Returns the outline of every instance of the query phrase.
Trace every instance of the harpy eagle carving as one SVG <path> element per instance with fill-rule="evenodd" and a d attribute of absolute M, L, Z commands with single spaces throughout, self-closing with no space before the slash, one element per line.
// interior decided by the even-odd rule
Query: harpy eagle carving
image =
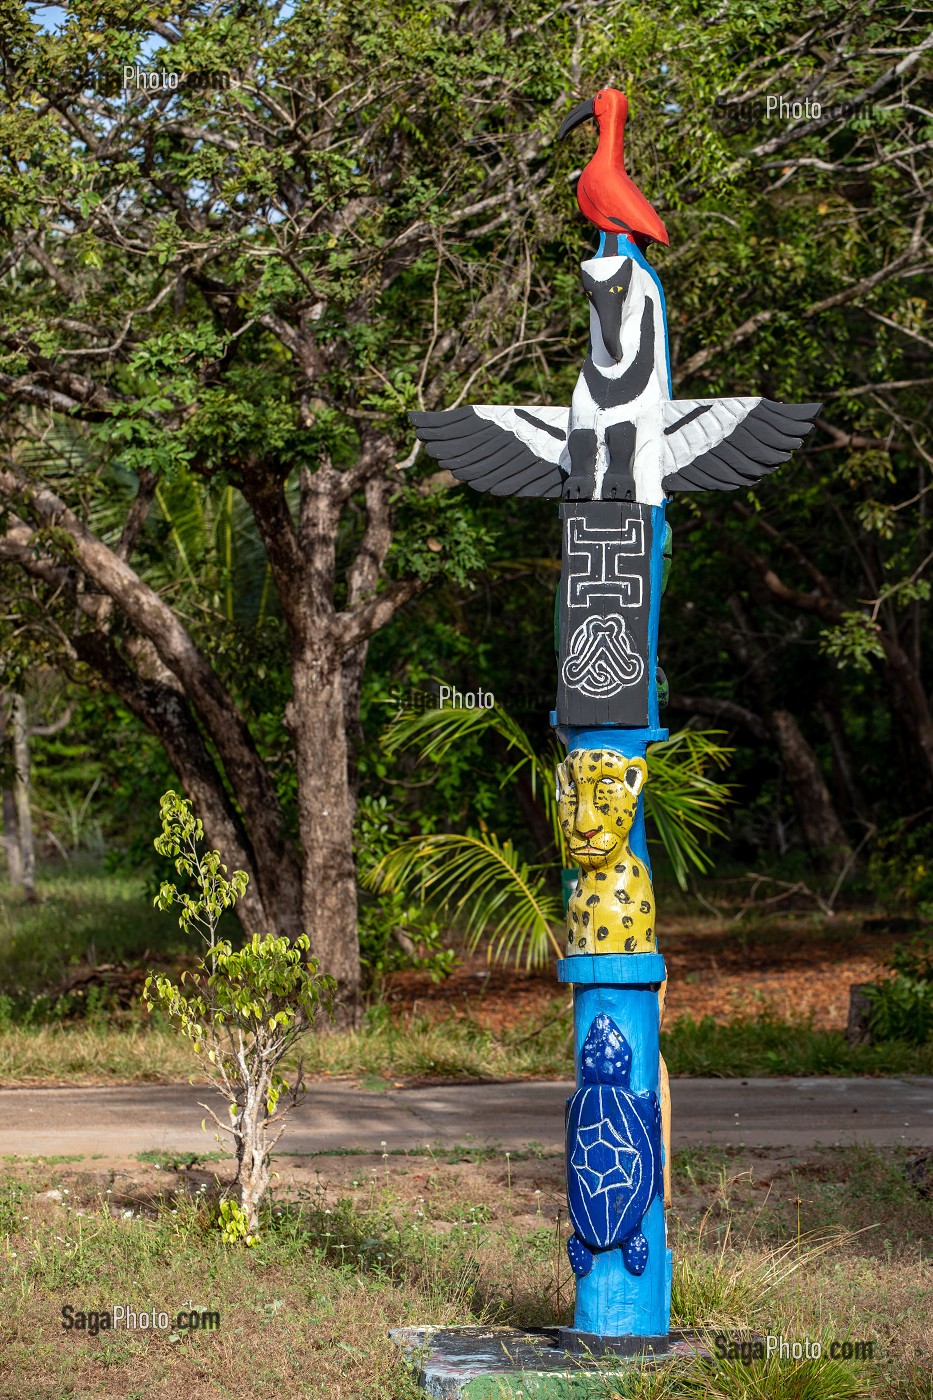
<path fill-rule="evenodd" d="M 598 253 L 581 265 L 584 290 L 590 302 L 590 346 L 569 407 L 471 405 L 445 411 L 410 415 L 425 449 L 460 480 L 495 495 L 558 497 L 568 500 L 620 500 L 659 506 L 672 492 L 748 488 L 785 461 L 810 433 L 820 404 L 789 405 L 759 397 L 678 400 L 672 398 L 665 302 L 660 280 L 643 253 L 649 241 L 669 242 L 663 222 L 623 170 L 623 134 L 628 107 L 623 93 L 607 88 L 572 112 L 561 128 L 562 137 L 582 120 L 595 116 L 601 132 L 597 151 L 581 175 L 576 192 L 581 211 L 602 231 Z"/>

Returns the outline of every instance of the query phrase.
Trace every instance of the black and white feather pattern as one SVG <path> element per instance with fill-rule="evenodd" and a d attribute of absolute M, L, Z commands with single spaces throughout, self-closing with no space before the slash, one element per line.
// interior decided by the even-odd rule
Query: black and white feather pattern
<path fill-rule="evenodd" d="M 750 488 L 790 457 L 810 433 L 820 404 L 789 405 L 758 397 L 674 401 L 671 396 L 664 300 L 657 276 L 634 246 L 618 244 L 611 255 L 593 257 L 582 264 L 583 285 L 590 302 L 590 344 L 569 407 L 470 405 L 435 413 L 412 413 L 410 417 L 429 454 L 474 489 L 502 496 L 538 496 L 571 500 L 626 499 L 655 506 L 675 492 Z"/>
<path fill-rule="evenodd" d="M 427 452 L 458 478 L 478 490 L 504 496 L 560 497 L 569 466 L 566 448 L 569 414 L 568 408 L 474 405 L 437 412 L 414 412 L 409 415 Z"/>
<path fill-rule="evenodd" d="M 762 398 L 728 398 L 712 400 L 670 400 L 663 404 L 662 486 L 665 493 L 706 490 L 732 490 L 751 487 L 789 458 L 811 432 L 821 404 L 786 404 Z"/>

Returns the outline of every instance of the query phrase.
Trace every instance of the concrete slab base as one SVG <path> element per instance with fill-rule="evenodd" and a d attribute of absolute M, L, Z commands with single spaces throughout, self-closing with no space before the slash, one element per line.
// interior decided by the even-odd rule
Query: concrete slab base
<path fill-rule="evenodd" d="M 693 1333 L 672 1332 L 668 1349 L 662 1354 L 652 1351 L 623 1359 L 617 1356 L 596 1357 L 566 1350 L 560 1343 L 559 1329 L 524 1330 L 501 1327 L 414 1327 L 395 1329 L 390 1334 L 416 1372 L 417 1379 L 425 1394 L 438 1400 L 542 1400 L 593 1400 L 605 1387 L 599 1383 L 610 1381 L 632 1366 L 681 1358 L 710 1354 Z"/>

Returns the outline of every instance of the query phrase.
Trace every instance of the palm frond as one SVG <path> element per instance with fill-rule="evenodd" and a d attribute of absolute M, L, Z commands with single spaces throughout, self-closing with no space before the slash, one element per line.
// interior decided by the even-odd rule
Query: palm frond
<path fill-rule="evenodd" d="M 731 787 L 714 776 L 727 766 L 733 750 L 720 742 L 721 731 L 684 729 L 664 742 L 650 746 L 648 754 L 650 782 L 645 787 L 645 813 L 669 859 L 676 879 L 681 888 L 686 888 L 689 868 L 702 872 L 712 867 L 712 859 L 702 843 L 702 838 L 724 834 L 718 813 L 731 799 Z"/>
<path fill-rule="evenodd" d="M 490 937 L 490 957 L 499 958 L 513 956 L 529 967 L 546 963 L 549 949 L 561 957 L 563 951 L 552 926 L 562 920 L 562 898 L 547 889 L 546 867 L 530 865 L 523 861 L 510 841 L 500 842 L 494 834 L 469 832 L 418 836 L 407 839 L 385 856 L 365 878 L 365 885 L 376 892 L 417 887 L 423 902 L 453 921 L 462 922 L 466 944 L 474 950 L 484 936 Z"/>
<path fill-rule="evenodd" d="M 552 925 L 562 920 L 562 900 L 547 888 L 547 866 L 530 866 L 521 861 L 512 844 L 485 832 L 431 834 L 409 838 L 385 856 L 364 883 L 375 889 L 397 888 L 432 905 L 440 915 L 465 919 L 466 941 L 474 949 L 485 933 L 491 937 L 491 957 L 524 956 L 528 966 L 545 961 L 549 946 L 562 955 Z M 717 817 L 731 790 L 714 775 L 727 765 L 732 750 L 720 743 L 720 731 L 686 730 L 650 748 L 650 782 L 645 789 L 645 812 L 653 834 L 665 850 L 679 885 L 685 889 L 689 870 L 705 871 L 713 864 L 703 845 L 703 839 L 723 832 Z M 500 782 L 504 787 L 523 769 L 527 770 L 532 790 L 546 814 L 553 836 L 555 854 L 564 868 L 571 864 L 558 810 L 554 770 L 564 755 L 554 741 L 539 755 L 524 730 L 500 705 L 492 709 L 441 708 L 424 712 L 407 711 L 394 718 L 383 735 L 383 745 L 391 755 L 414 749 L 417 763 L 441 765 L 453 747 L 470 736 L 490 730 L 499 734 L 516 757 Z"/>
<path fill-rule="evenodd" d="M 500 705 L 489 709 L 441 708 L 424 712 L 404 711 L 391 722 L 383 736 L 383 745 L 390 755 L 416 747 L 418 763 L 442 763 L 451 748 L 468 736 L 490 730 L 496 731 L 516 754 L 515 762 L 502 779 L 500 786 L 507 786 L 522 769 L 527 769 L 532 793 L 542 805 L 551 828 L 555 849 L 563 866 L 568 862 L 565 838 L 559 822 L 556 795 L 555 770 L 563 755 L 555 740 L 548 744 L 543 754 L 535 751 L 527 734 L 518 722 Z"/>
<path fill-rule="evenodd" d="M 383 746 L 390 755 L 414 748 L 418 748 L 417 763 L 442 762 L 452 747 L 471 734 L 493 729 L 507 741 L 509 748 L 516 748 L 522 761 L 534 760 L 535 755 L 528 736 L 518 723 L 501 707 L 471 709 L 446 706 L 421 712 L 404 711 L 391 722 L 381 738 Z"/>

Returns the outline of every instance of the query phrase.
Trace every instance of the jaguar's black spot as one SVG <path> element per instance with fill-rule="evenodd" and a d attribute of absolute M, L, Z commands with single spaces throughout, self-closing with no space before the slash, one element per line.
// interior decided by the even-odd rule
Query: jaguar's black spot
<path fill-rule="evenodd" d="M 630 916 L 623 916 L 622 921 L 621 921 L 624 928 L 631 928 L 633 925 L 633 918 Z"/>
<path fill-rule="evenodd" d="M 595 875 L 596 880 L 601 881 L 607 879 L 607 876 L 605 872 L 597 872 Z"/>
<path fill-rule="evenodd" d="M 582 922 L 584 929 L 588 926 L 590 917 L 589 910 L 584 910 L 582 917 Z"/>
<path fill-rule="evenodd" d="M 631 937 L 626 938 L 624 945 L 624 950 L 628 952 L 634 952 L 636 948 L 636 943 L 635 938 L 630 936 Z"/>
<path fill-rule="evenodd" d="M 646 900 L 642 900 L 640 903 L 640 912 L 643 914 L 647 914 L 651 912 L 651 907 L 650 902 Z"/>
<path fill-rule="evenodd" d="M 633 877 L 638 878 L 640 874 L 639 868 L 637 865 L 633 865 L 632 870 Z"/>
<path fill-rule="evenodd" d="M 633 902 L 631 898 L 625 890 L 621 887 L 615 891 L 618 902 L 623 905 L 627 905 Z"/>
<path fill-rule="evenodd" d="M 597 808 L 602 814 L 607 815 L 609 814 L 609 803 L 605 804 L 598 804 Z"/>
<path fill-rule="evenodd" d="M 616 824 L 617 826 L 621 826 L 623 825 L 623 821 L 621 817 L 616 819 Z"/>
<path fill-rule="evenodd" d="M 587 898 L 586 902 L 587 906 L 591 907 L 596 904 L 600 903 L 600 896 L 597 894 L 593 894 Z"/>
<path fill-rule="evenodd" d="M 597 930 L 597 939 L 602 940 L 608 937 L 609 931 L 606 926 L 600 926 Z"/>
<path fill-rule="evenodd" d="M 616 873 L 624 874 L 626 869 L 626 864 L 621 864 L 614 867 Z"/>
<path fill-rule="evenodd" d="M 645 930 L 645 937 L 647 941 L 653 941 L 653 929 L 650 927 Z"/>
<path fill-rule="evenodd" d="M 574 922 L 577 923 L 579 922 L 579 914 L 575 911 L 571 911 L 572 917 Z"/>

